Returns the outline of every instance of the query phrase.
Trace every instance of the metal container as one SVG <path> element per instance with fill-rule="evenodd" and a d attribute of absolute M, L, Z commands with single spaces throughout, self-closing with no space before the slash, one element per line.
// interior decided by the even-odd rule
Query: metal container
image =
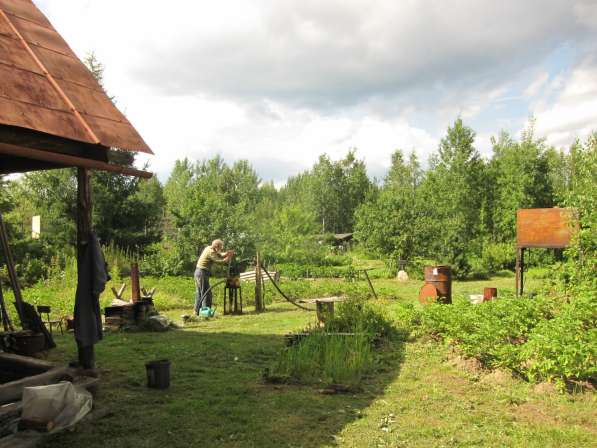
<path fill-rule="evenodd" d="M 452 294 L 451 285 L 452 281 L 451 272 L 451 267 L 447 265 L 439 265 L 437 266 L 426 266 L 424 269 L 424 278 L 426 283 L 432 285 L 436 288 L 438 297 L 438 302 L 448 304 L 452 303 Z"/>
<path fill-rule="evenodd" d="M 45 349 L 45 337 L 43 333 L 22 332 L 12 335 L 13 341 L 13 348 L 15 353 L 23 355 L 29 355 L 41 352 Z"/>
<path fill-rule="evenodd" d="M 497 288 L 493 287 L 486 287 L 485 289 L 484 287 L 483 301 L 490 301 L 497 297 L 498 295 Z"/>
<path fill-rule="evenodd" d="M 165 389 L 169 387 L 170 383 L 170 361 L 166 359 L 159 360 L 151 361 L 146 363 L 147 383 L 147 387 L 152 388 L 161 389 Z"/>

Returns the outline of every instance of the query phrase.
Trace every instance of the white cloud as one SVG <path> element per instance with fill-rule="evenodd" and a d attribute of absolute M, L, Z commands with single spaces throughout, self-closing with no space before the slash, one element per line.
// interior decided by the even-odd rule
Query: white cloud
<path fill-rule="evenodd" d="M 481 127 L 479 141 L 483 151 L 487 144 L 488 129 L 498 132 L 497 124 L 528 116 L 528 103 L 520 103 L 517 110 L 502 105 L 511 98 L 523 98 L 524 90 L 532 99 L 539 126 L 545 121 L 544 132 L 576 132 L 575 121 L 584 129 L 591 118 L 591 102 L 575 91 L 581 84 L 560 95 L 566 67 L 549 68 L 545 61 L 566 43 L 575 48 L 577 59 L 595 49 L 594 3 L 587 0 L 468 1 L 460 0 L 379 1 L 357 0 L 312 0 L 290 1 L 246 0 L 145 2 L 113 0 L 35 0 L 80 57 L 93 50 L 106 67 L 105 85 L 157 155 L 150 162 L 163 180 L 177 158 L 201 159 L 218 153 L 229 159 L 248 158 L 265 179 L 282 179 L 310 166 L 322 152 L 341 158 L 350 147 L 357 147 L 373 174 L 379 175 L 388 164 L 394 148 L 416 148 L 423 162 L 436 147 L 447 126 L 459 115 Z M 561 130 L 554 125 L 579 102 L 586 105 L 575 109 Z M 487 112 L 500 102 L 502 116 Z M 549 91 L 559 99 L 554 105 Z"/>
<path fill-rule="evenodd" d="M 523 92 L 526 97 L 533 97 L 537 95 L 541 89 L 542 89 L 549 79 L 549 73 L 545 72 L 541 72 L 538 76 Z"/>
<path fill-rule="evenodd" d="M 554 102 L 543 105 L 535 111 L 537 135 L 546 137 L 548 143 L 559 146 L 567 145 L 577 137 L 583 139 L 587 137 L 589 133 L 597 129 L 597 64 L 595 60 L 587 60 L 577 66 L 563 82 L 561 89 Z"/>

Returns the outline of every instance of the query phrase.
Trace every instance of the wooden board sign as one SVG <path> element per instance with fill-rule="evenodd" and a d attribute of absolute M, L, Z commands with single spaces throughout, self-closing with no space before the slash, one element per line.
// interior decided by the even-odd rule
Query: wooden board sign
<path fill-rule="evenodd" d="M 573 235 L 577 232 L 579 227 L 577 213 L 576 209 L 566 208 L 543 208 L 541 209 L 519 209 L 517 212 L 517 246 L 527 248 L 564 248 L 569 246 Z"/>

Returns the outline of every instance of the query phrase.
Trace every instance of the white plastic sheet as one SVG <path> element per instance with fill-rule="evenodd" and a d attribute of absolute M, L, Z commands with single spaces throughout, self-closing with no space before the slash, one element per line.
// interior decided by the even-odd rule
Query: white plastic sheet
<path fill-rule="evenodd" d="M 51 432 L 55 432 L 69 427 L 75 424 L 91 411 L 93 400 L 92 396 L 87 390 L 75 386 L 69 382 L 61 382 L 57 384 L 24 388 L 22 397 L 23 407 L 21 418 L 45 423 L 52 422 L 54 426 Z"/>

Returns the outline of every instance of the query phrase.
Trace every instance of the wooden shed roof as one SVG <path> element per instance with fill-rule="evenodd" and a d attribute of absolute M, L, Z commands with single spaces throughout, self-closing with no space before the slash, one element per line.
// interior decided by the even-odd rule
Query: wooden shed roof
<path fill-rule="evenodd" d="M 93 153 L 93 146 L 110 147 L 153 154 L 151 150 L 124 115 L 118 110 L 92 75 L 39 9 L 29 0 L 0 0 L 0 125 L 9 128 L 13 134 L 20 129 L 82 143 Z"/>

